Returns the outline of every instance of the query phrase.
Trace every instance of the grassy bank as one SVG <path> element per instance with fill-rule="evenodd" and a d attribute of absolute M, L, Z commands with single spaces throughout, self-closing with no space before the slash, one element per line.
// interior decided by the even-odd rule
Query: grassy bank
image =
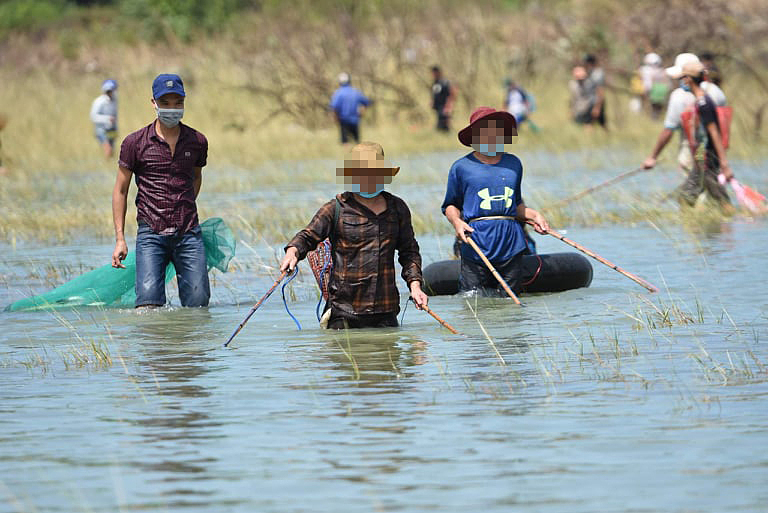
<path fill-rule="evenodd" d="M 350 71 L 355 84 L 377 101 L 362 121 L 363 138 L 380 141 L 395 162 L 409 155 L 462 150 L 455 136 L 477 104 L 501 107 L 504 77 L 513 77 L 536 96 L 538 134 L 523 128 L 515 152 L 549 152 L 554 167 L 595 169 L 616 163 L 617 173 L 638 162 L 652 149 L 661 123 L 628 111 L 628 74 L 637 66 L 643 45 L 622 31 L 641 7 L 657 6 L 653 1 L 624 12 L 604 2 L 559 2 L 560 7 L 584 3 L 570 14 L 573 25 L 563 26 L 555 10 L 522 1 L 466 6 L 459 3 L 432 1 L 419 6 L 401 2 L 386 6 L 372 1 L 355 10 L 343 3 L 306 3 L 303 9 L 283 10 L 269 2 L 261 11 L 242 11 L 219 30 L 193 32 L 185 38 L 169 30 L 153 40 L 142 31 L 144 26 L 116 16 L 108 9 L 89 10 L 43 31 L 14 32 L 3 40 L 0 103 L 10 122 L 1 134 L 8 175 L 0 178 L 0 240 L 37 239 L 65 240 L 78 233 L 107 238 L 111 234 L 110 194 L 117 163 L 103 161 L 87 113 L 104 77 L 119 80 L 120 138 L 154 119 L 150 103 L 150 81 L 159 72 L 178 72 L 185 78 L 188 94 L 185 122 L 207 134 L 210 142 L 208 173 L 216 173 L 215 191 L 226 194 L 290 183 L 306 185 L 328 183 L 332 172 L 322 160 L 342 157 L 336 127 L 325 109 L 339 71 Z M 586 129 L 569 122 L 567 82 L 570 68 L 586 50 L 599 54 L 609 74 L 608 111 L 609 131 Z M 763 87 L 746 69 L 722 58 L 726 79 L 724 88 L 735 110 L 730 155 L 742 159 L 762 159 L 764 138 L 753 129 Z M 433 130 L 428 66 L 439 62 L 459 92 L 451 135 L 438 134 Z M 231 209 L 258 227 L 268 228 L 265 216 L 275 214 L 275 205 L 245 205 Z M 446 169 L 397 177 L 401 183 L 425 184 L 443 180 Z M 669 62 L 678 50 L 686 49 L 670 35 L 658 42 Z M 728 49 L 738 42 L 735 34 L 727 41 L 707 41 Z M 433 221 L 427 216 L 417 219 L 420 229 L 429 231 Z M 296 218 L 305 219 L 315 205 L 297 209 Z M 540 201 L 559 199 L 555 193 L 541 191 Z M 743 1 L 734 4 L 748 14 L 753 2 Z M 580 217 L 583 223 L 599 217 L 596 210 Z M 603 40 L 594 35 L 597 28 L 607 32 Z M 670 168 L 674 148 L 665 151 Z M 271 232 L 282 233 L 284 229 L 270 225 Z M 202 194 L 212 191 L 208 181 Z M 575 219 L 570 212 L 561 220 Z"/>

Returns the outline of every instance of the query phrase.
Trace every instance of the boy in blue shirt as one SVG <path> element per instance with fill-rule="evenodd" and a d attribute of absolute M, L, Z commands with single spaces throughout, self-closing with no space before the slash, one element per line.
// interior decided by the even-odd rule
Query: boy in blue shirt
<path fill-rule="evenodd" d="M 539 212 L 526 206 L 522 200 L 521 185 L 523 171 L 520 158 L 504 152 L 504 143 L 510 143 L 517 132 L 516 120 L 510 113 L 489 107 L 479 107 L 472 112 L 469 125 L 459 132 L 458 137 L 462 144 L 475 150 L 453 163 L 450 171 L 442 211 L 454 227 L 457 237 L 461 239 L 461 267 L 459 288 L 461 292 L 476 290 L 486 292 L 491 288 L 503 294 L 503 290 L 479 257 L 467 242 L 468 233 L 514 292 L 520 292 L 522 280 L 522 255 L 527 246 L 521 223 L 532 221 L 536 232 L 543 233 L 550 229 L 548 223 Z"/>

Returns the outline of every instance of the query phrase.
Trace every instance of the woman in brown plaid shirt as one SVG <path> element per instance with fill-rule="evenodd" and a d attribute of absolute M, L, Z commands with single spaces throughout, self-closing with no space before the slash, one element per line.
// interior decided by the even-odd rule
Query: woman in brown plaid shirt
<path fill-rule="evenodd" d="M 333 271 L 329 283 L 329 298 L 323 318 L 331 329 L 397 326 L 397 314 L 399 310 L 399 295 L 395 281 L 394 253 L 397 249 L 403 279 L 408 283 L 411 295 L 417 308 L 427 305 L 428 299 L 422 288 L 421 258 L 418 244 L 414 237 L 410 211 L 403 200 L 383 190 L 399 170 L 385 160 L 382 147 L 378 143 L 365 142 L 355 146 L 345 160 L 343 169 L 337 169 L 337 175 L 342 176 L 347 190 L 322 206 L 306 228 L 297 233 L 285 248 L 286 252 L 280 267 L 281 271 L 290 270 L 323 240 L 329 237 L 332 242 Z"/>

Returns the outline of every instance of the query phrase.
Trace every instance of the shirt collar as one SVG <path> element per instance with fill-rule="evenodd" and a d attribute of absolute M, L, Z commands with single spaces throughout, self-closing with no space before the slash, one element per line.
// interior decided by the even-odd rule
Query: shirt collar
<path fill-rule="evenodd" d="M 148 127 L 149 129 L 149 137 L 158 140 L 162 140 L 157 133 L 155 124 L 158 119 L 154 119 Z M 185 135 L 188 131 L 188 127 L 181 122 L 179 122 L 180 130 L 178 141 L 181 141 Z"/>
<path fill-rule="evenodd" d="M 373 212 L 360 202 L 359 202 L 354 194 L 349 191 L 345 191 L 341 196 L 342 202 L 351 206 L 361 214 L 368 217 L 368 213 L 373 214 Z M 387 203 L 387 209 L 384 213 L 390 212 L 393 207 L 391 200 L 392 195 L 387 191 L 382 191 L 380 194 L 384 197 Z"/>

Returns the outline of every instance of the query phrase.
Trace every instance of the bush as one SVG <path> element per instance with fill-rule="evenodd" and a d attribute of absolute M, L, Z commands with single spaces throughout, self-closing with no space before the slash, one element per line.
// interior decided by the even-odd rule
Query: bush
<path fill-rule="evenodd" d="M 13 31 L 17 31 L 37 29 L 56 21 L 62 16 L 62 12 L 66 10 L 68 4 L 63 0 L 8 0 L 0 3 L 0 37 L 4 37 L 9 33 Z"/>
<path fill-rule="evenodd" d="M 135 19 L 141 23 L 143 35 L 150 39 L 167 39 L 169 32 L 183 40 L 190 40 L 197 29 L 202 29 L 210 32 L 221 28 L 227 22 L 231 15 L 254 3 L 247 0 L 120 0 L 120 7 L 123 14 Z"/>

